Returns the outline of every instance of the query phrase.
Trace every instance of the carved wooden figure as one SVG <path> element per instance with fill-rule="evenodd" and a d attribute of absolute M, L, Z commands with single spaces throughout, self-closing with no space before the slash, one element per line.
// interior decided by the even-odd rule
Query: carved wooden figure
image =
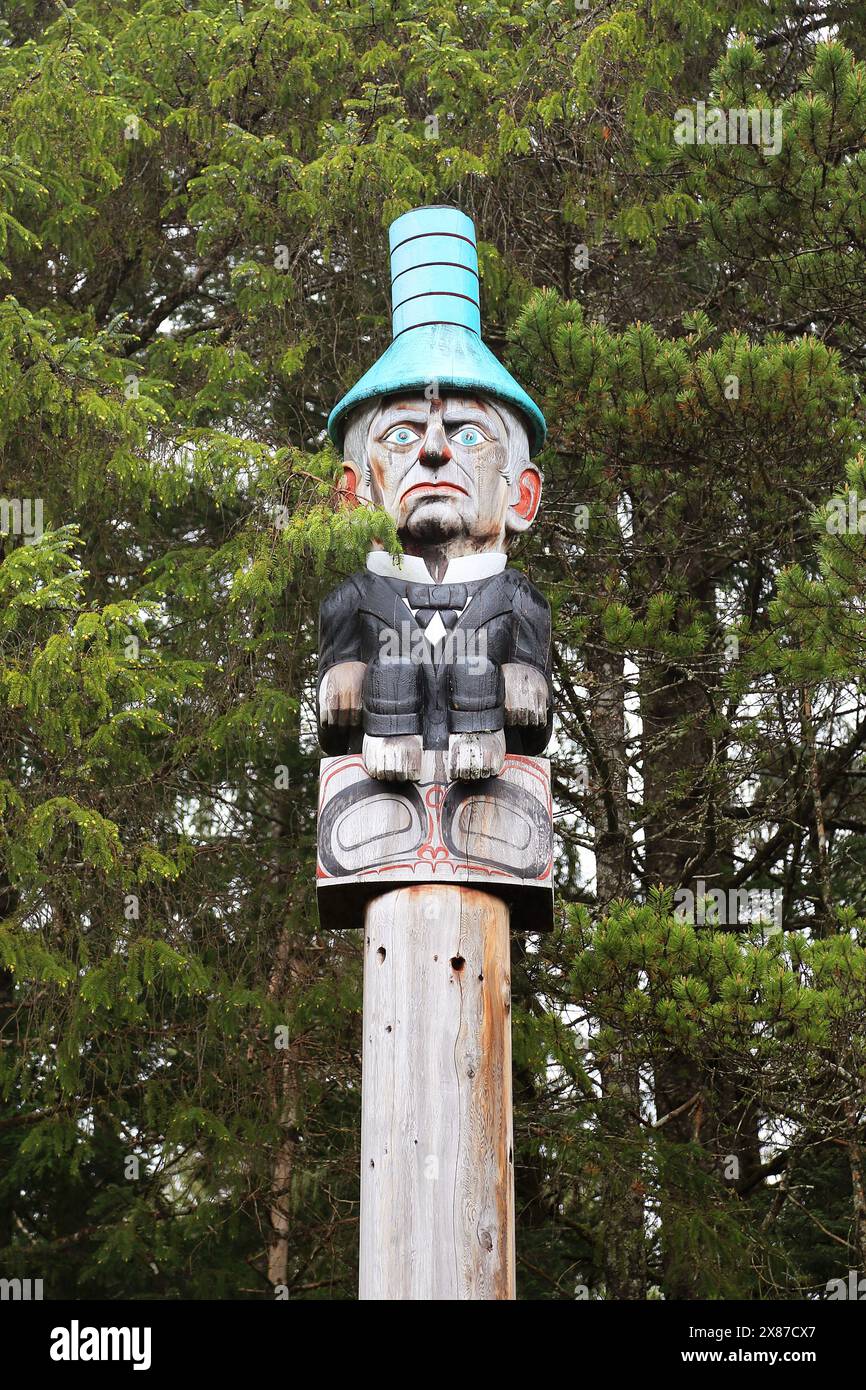
<path fill-rule="evenodd" d="M 542 595 L 506 559 L 511 539 L 531 525 L 540 504 L 542 478 L 532 458 L 545 440 L 541 411 L 481 341 L 475 226 L 457 208 L 433 207 L 407 213 L 390 226 L 393 344 L 332 411 L 328 431 L 343 452 L 345 497 L 384 508 L 395 522 L 404 554 L 397 560 L 380 548 L 323 602 L 320 617 L 319 730 L 323 751 L 319 806 L 318 901 L 324 926 L 365 926 L 360 1297 L 370 1299 L 497 1299 L 514 1297 L 513 1160 L 511 1125 L 509 916 L 522 931 L 549 927 L 552 907 L 552 829 L 549 765 L 542 757 L 552 729 L 550 612 Z"/>

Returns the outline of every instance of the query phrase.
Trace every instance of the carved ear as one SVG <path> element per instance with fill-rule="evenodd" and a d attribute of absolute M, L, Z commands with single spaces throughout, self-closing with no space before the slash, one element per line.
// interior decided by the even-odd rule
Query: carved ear
<path fill-rule="evenodd" d="M 352 460 L 343 459 L 343 476 L 338 488 L 338 495 L 340 503 L 343 507 L 355 507 L 361 499 L 360 495 L 363 487 L 363 476 L 362 471 Z"/>
<path fill-rule="evenodd" d="M 542 488 L 542 480 L 540 472 L 533 464 L 527 464 L 520 473 L 517 485 L 517 500 L 511 503 L 508 510 L 507 527 L 513 534 L 527 530 L 534 520 L 540 504 Z"/>

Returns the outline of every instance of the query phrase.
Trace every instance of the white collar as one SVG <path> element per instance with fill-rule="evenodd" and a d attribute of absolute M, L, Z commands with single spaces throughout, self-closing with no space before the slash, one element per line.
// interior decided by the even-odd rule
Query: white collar
<path fill-rule="evenodd" d="M 367 556 L 366 567 L 370 572 L 385 577 L 402 579 L 413 583 L 432 584 L 464 583 L 493 576 L 502 572 L 506 566 L 508 557 L 504 552 L 484 552 L 451 558 L 442 580 L 435 580 L 421 557 L 406 554 L 395 557 L 384 551 L 372 551 Z"/>

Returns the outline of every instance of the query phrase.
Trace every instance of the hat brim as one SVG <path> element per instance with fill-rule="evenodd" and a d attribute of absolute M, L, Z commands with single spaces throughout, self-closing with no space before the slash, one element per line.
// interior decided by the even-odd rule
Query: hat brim
<path fill-rule="evenodd" d="M 346 418 L 351 410 L 366 401 L 400 391 L 425 388 L 435 381 L 439 389 L 470 390 L 498 398 L 522 412 L 529 426 L 530 456 L 534 456 L 543 446 L 546 436 L 546 423 L 541 410 L 476 334 L 462 326 L 437 323 L 420 325 L 399 335 L 382 355 L 332 410 L 327 425 L 329 435 L 336 447 L 342 449 Z"/>

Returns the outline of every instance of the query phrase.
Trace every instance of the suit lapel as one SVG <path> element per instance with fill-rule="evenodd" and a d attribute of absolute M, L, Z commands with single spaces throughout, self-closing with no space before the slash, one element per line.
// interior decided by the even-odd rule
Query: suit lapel
<path fill-rule="evenodd" d="M 392 630 L 399 631 L 402 623 L 407 622 L 423 631 L 396 584 L 392 585 L 388 580 L 383 577 L 367 572 L 367 581 L 359 605 L 360 609 L 378 618 Z"/>
<path fill-rule="evenodd" d="M 508 577 L 510 573 L 506 570 L 484 582 L 471 598 L 455 626 L 468 630 L 478 630 L 496 616 L 512 612 L 514 586 Z"/>

